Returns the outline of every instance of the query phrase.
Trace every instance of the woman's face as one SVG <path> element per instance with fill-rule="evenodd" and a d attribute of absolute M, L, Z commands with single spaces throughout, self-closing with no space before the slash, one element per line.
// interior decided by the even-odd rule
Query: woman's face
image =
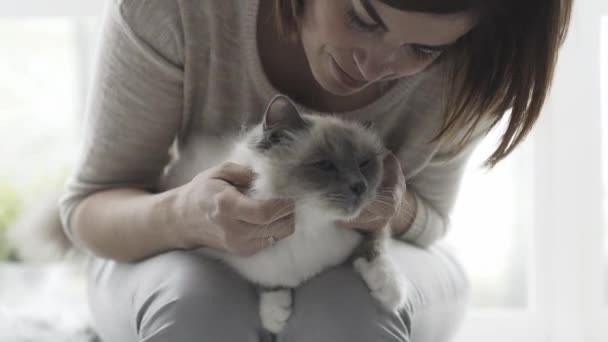
<path fill-rule="evenodd" d="M 312 73 L 319 84 L 327 91 L 336 95 L 351 95 L 376 82 L 392 80 L 420 72 L 435 60 L 447 47 L 469 31 L 475 24 L 475 18 L 472 12 L 463 12 L 445 15 L 402 11 L 388 6 L 377 0 L 305 0 L 301 31 L 302 42 Z"/>

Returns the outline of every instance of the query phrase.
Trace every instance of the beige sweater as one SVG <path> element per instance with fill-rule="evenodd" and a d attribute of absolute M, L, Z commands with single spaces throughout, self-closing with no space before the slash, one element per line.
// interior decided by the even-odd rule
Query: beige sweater
<path fill-rule="evenodd" d="M 79 162 L 66 187 L 60 203 L 62 220 L 69 236 L 71 214 L 82 199 L 96 191 L 127 185 L 157 192 L 176 185 L 165 182 L 169 175 L 180 183 L 187 183 L 194 172 L 187 167 L 193 153 L 204 155 L 209 167 L 221 160 L 241 127 L 254 125 L 259 121 L 268 100 L 278 92 L 271 84 L 262 69 L 256 42 L 256 27 L 258 0 L 233 0 L 211 1 L 187 0 L 112 0 L 106 19 L 96 72 L 86 115 L 84 141 Z M 374 121 L 387 146 L 400 158 L 409 190 L 415 194 L 417 211 L 413 224 L 400 239 L 425 247 L 444 236 L 466 162 L 475 145 L 487 132 L 487 127 L 478 129 L 464 150 L 456 154 L 454 146 L 429 142 L 440 127 L 442 91 L 437 67 L 402 80 L 376 101 L 358 110 L 336 114 L 349 119 Z M 169 153 L 173 146 L 178 151 L 177 155 Z M 298 104 L 303 111 L 310 110 Z"/>

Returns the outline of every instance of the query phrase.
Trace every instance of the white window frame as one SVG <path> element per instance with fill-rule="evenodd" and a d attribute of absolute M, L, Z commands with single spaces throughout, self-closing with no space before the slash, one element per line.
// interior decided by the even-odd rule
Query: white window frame
<path fill-rule="evenodd" d="M 536 174 L 538 206 L 536 245 L 537 261 L 536 265 L 539 312 L 545 317 L 544 324 L 545 334 L 550 342 L 581 341 L 608 341 L 606 295 L 603 290 L 605 258 L 603 249 L 606 224 L 603 219 L 602 158 L 602 119 L 600 89 L 600 67 L 601 17 L 608 14 L 608 4 L 603 0 L 577 0 L 575 4 L 569 35 L 561 53 L 554 84 L 538 133 L 538 146 Z"/>
<path fill-rule="evenodd" d="M 604 235 L 607 229 L 603 214 L 602 173 L 602 149 L 601 131 L 602 127 L 600 88 L 600 57 L 608 64 L 608 46 L 600 56 L 600 19 L 608 14 L 608 2 L 601 0 L 576 0 L 568 38 L 562 49 L 553 87 L 538 124 L 531 137 L 534 151 L 534 183 L 531 191 L 535 196 L 534 235 L 532 239 L 532 267 L 530 287 L 530 307 L 526 310 L 473 310 L 466 319 L 456 341 L 539 341 L 562 342 L 570 341 L 599 342 L 608 340 L 608 309 L 603 284 L 605 262 L 604 251 Z"/>
<path fill-rule="evenodd" d="M 596 257 L 592 265 L 594 282 L 599 288 L 594 288 L 592 294 L 599 294 L 603 296 L 599 303 L 594 303 L 593 310 L 592 323 L 594 328 L 593 333 L 594 341 L 604 341 L 608 340 L 608 305 L 608 294 L 605 290 L 608 282 L 606 268 L 607 256 L 608 251 L 605 250 L 606 236 L 608 233 L 608 223 L 606 220 L 608 213 L 604 213 L 603 218 L 603 229 L 593 237 L 604 243 L 604 247 L 596 247 L 592 256 Z M 601 51 L 599 55 L 602 62 L 600 73 L 602 75 L 601 92 L 601 109 L 603 112 L 603 133 L 608 132 L 608 3 L 606 3 L 600 12 L 604 15 L 601 21 L 601 30 L 603 34 L 600 46 Z M 608 166 L 608 151 L 604 150 L 601 155 L 605 158 L 603 166 Z M 602 198 L 604 211 L 608 206 L 608 198 Z M 603 136 L 604 141 L 603 146 L 608 146 L 608 136 Z M 603 169 L 604 176 L 608 175 L 608 169 Z M 608 183 L 608 179 L 604 179 L 604 184 Z M 599 254 L 601 257 L 597 258 Z"/>
<path fill-rule="evenodd" d="M 535 228 L 530 241 L 529 308 L 520 310 L 498 309 L 472 309 L 464 322 L 456 341 L 475 342 L 479 341 L 566 342 L 576 341 L 589 342 L 608 341 L 608 309 L 603 291 L 604 262 L 603 239 L 606 228 L 602 215 L 602 191 L 598 186 L 601 182 L 601 125 L 599 84 L 600 64 L 600 18 L 608 13 L 608 0 L 576 0 L 568 39 L 562 50 L 553 88 L 538 125 L 531 138 L 530 153 L 525 155 L 534 157 L 534 181 L 529 191 L 535 195 Z M 97 16 L 101 14 L 106 1 L 66 0 L 20 0 L 0 3 L 0 18 L 12 17 Z M 86 54 L 90 47 L 85 47 L 82 52 Z M 608 58 L 607 51 L 602 58 Z"/>

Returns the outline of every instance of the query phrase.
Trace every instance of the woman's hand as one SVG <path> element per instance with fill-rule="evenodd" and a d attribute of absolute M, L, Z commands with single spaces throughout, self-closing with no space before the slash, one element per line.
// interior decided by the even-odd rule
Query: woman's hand
<path fill-rule="evenodd" d="M 368 231 L 374 231 L 379 230 L 386 226 L 391 219 L 395 216 L 402 207 L 403 203 L 403 198 L 406 192 L 406 184 L 400 164 L 398 160 L 394 154 L 389 153 L 383 162 L 383 178 L 381 183 L 377 190 L 376 197 L 373 202 L 363 209 L 358 217 L 349 221 L 342 221 L 338 224 L 343 228 L 358 229 Z"/>
<path fill-rule="evenodd" d="M 251 170 L 238 164 L 228 162 L 203 172 L 198 175 L 189 183 L 182 187 L 176 210 L 181 222 L 177 225 L 180 243 L 182 247 L 188 249 L 202 247 L 208 247 L 241 256 L 249 256 L 270 245 L 292 234 L 294 230 L 293 205 L 286 200 L 264 200 L 252 199 L 238 189 L 248 189 L 256 176 Z"/>

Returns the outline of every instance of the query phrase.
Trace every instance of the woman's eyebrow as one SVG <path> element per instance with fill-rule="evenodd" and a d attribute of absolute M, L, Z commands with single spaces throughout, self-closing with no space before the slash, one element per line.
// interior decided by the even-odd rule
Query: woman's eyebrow
<path fill-rule="evenodd" d="M 371 3 L 370 0 L 360 0 L 361 3 L 363 7 L 366 11 L 367 13 L 384 31 L 389 32 L 389 30 L 387 26 L 382 19 L 374 7 Z"/>

